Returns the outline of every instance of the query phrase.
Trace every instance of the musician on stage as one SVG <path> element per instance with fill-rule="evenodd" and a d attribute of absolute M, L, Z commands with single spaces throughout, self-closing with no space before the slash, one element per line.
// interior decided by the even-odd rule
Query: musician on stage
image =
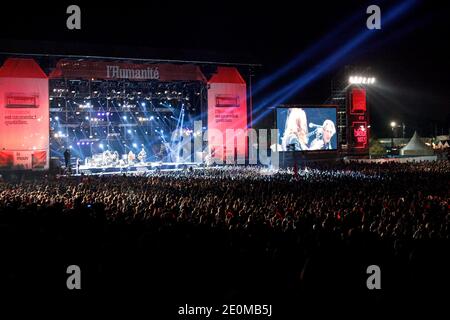
<path fill-rule="evenodd" d="M 80 174 L 80 167 L 81 159 L 77 157 L 76 162 L 76 174 Z"/>
<path fill-rule="evenodd" d="M 103 152 L 102 157 L 103 165 L 109 165 L 111 164 L 112 156 L 110 151 L 108 150 L 107 150 Z"/>
<path fill-rule="evenodd" d="M 114 151 L 112 154 L 112 162 L 115 166 L 117 164 L 120 159 L 119 160 L 119 155 L 117 151 Z"/>
<path fill-rule="evenodd" d="M 146 159 L 147 155 L 143 147 L 142 148 L 138 155 L 138 158 L 141 163 L 144 163 Z"/>
<path fill-rule="evenodd" d="M 135 158 L 135 154 L 130 150 L 128 154 L 128 163 L 129 165 L 134 163 Z"/>
<path fill-rule="evenodd" d="M 67 173 L 70 173 L 71 169 L 70 164 L 71 154 L 69 149 L 66 149 L 64 152 L 64 156 L 65 166 Z"/>

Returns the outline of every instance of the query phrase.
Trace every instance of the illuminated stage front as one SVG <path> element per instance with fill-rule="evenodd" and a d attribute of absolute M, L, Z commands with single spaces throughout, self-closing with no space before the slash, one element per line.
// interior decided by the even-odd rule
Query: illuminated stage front
<path fill-rule="evenodd" d="M 170 170 L 178 170 L 190 168 L 199 168 L 204 166 L 200 163 L 190 162 L 181 162 L 177 163 L 173 162 L 146 162 L 144 163 L 139 163 L 131 165 L 104 166 L 80 165 L 79 170 L 73 170 L 73 174 L 83 174 L 87 175 L 96 174 L 114 174 L 141 173 Z"/>

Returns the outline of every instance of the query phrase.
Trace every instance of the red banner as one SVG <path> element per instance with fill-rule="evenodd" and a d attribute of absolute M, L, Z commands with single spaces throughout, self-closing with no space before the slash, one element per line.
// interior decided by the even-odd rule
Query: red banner
<path fill-rule="evenodd" d="M 364 120 L 364 122 L 360 122 L 354 121 L 356 122 L 353 122 L 351 127 L 353 139 L 353 148 L 358 149 L 364 149 L 368 147 L 368 131 L 367 124 Z"/>
<path fill-rule="evenodd" d="M 208 140 L 209 146 L 214 157 L 218 159 L 225 159 L 224 154 L 233 159 L 235 154 L 241 158 L 245 158 L 246 152 L 247 109 L 246 94 L 246 84 L 236 68 L 219 67 L 217 74 L 214 75 L 209 82 L 208 97 Z"/>
<path fill-rule="evenodd" d="M 349 126 L 349 135 L 350 151 L 359 154 L 367 154 L 369 151 L 369 139 L 370 133 L 369 120 L 369 116 L 367 108 L 367 104 L 366 89 L 357 87 L 352 87 L 349 92 L 348 120 Z"/>
<path fill-rule="evenodd" d="M 48 79 L 37 63 L 31 59 L 8 59 L 0 69 L 0 168 L 17 169 L 48 169 L 49 133 L 49 112 Z"/>
<path fill-rule="evenodd" d="M 351 113 L 364 113 L 366 110 L 366 90 L 361 88 L 353 88 L 351 92 Z"/>
<path fill-rule="evenodd" d="M 206 81 L 205 77 L 198 66 L 190 64 L 184 64 L 180 65 L 174 64 L 136 64 L 117 62 L 93 61 L 81 61 L 67 60 L 63 59 L 58 62 L 55 70 L 52 71 L 49 77 L 54 78 L 81 79 L 94 79 L 117 80 L 123 79 L 141 81 L 146 80 L 169 81 Z"/>

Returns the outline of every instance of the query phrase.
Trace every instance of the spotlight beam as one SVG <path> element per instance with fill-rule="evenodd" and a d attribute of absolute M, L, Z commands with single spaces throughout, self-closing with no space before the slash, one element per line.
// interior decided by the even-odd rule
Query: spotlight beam
<path fill-rule="evenodd" d="M 265 109 L 262 113 L 252 120 L 256 123 L 276 106 L 298 93 L 298 91 L 306 86 L 323 74 L 331 69 L 333 65 L 339 63 L 353 50 L 370 38 L 375 32 L 372 30 L 365 29 L 330 56 L 325 59 L 321 62 L 317 64 L 310 70 L 280 90 L 271 97 L 257 107 L 254 111 L 258 112 L 269 105 L 270 107 Z M 412 7 L 417 1 L 415 0 L 407 0 L 402 2 L 386 13 L 383 25 L 385 26 L 400 16 Z"/>
<path fill-rule="evenodd" d="M 293 69 L 297 67 L 319 52 L 320 50 L 325 49 L 330 47 L 333 39 L 342 32 L 344 31 L 360 18 L 360 12 L 359 12 L 352 15 L 347 21 L 336 27 L 329 33 L 322 38 L 293 59 L 288 63 L 276 71 L 272 74 L 257 82 L 253 87 L 252 94 L 256 95 L 264 89 L 269 85 Z"/>

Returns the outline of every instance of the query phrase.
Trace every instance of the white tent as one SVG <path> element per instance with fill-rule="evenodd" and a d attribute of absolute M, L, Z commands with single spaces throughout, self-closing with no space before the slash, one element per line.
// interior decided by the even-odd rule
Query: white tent
<path fill-rule="evenodd" d="M 407 145 L 400 150 L 400 155 L 407 155 L 418 156 L 433 155 L 433 150 L 426 145 L 420 138 L 416 131 L 413 136 L 410 140 Z"/>

